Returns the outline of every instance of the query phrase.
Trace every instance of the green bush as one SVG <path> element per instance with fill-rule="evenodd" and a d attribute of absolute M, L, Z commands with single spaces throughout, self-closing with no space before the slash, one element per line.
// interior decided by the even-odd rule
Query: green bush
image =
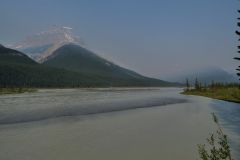
<path fill-rule="evenodd" d="M 233 160 L 231 154 L 229 142 L 226 134 L 224 134 L 220 126 L 217 118 L 215 114 L 213 113 L 212 112 L 213 119 L 215 123 L 216 123 L 218 128 L 216 132 L 211 134 L 209 138 L 207 138 L 208 146 L 204 144 L 203 145 L 201 144 L 198 145 L 198 149 L 199 155 L 202 160 Z"/>

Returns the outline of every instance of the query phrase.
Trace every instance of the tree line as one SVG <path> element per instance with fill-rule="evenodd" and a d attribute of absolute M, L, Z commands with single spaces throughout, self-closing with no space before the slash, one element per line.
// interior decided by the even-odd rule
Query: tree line
<path fill-rule="evenodd" d="M 209 84 L 205 83 L 207 82 L 202 83 L 202 82 L 197 79 L 199 78 L 195 78 L 195 80 L 194 84 L 191 84 L 188 79 L 187 77 L 185 85 L 185 91 L 195 90 L 198 91 L 206 91 L 208 89 L 212 89 L 227 88 L 236 87 L 240 87 L 240 85 L 237 83 L 222 83 L 213 81 Z"/>

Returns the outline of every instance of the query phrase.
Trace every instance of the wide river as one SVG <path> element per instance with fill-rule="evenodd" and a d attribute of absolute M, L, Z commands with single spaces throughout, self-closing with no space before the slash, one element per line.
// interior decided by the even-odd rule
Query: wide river
<path fill-rule="evenodd" d="M 226 102 L 202 97 L 192 96 L 187 96 L 179 94 L 182 90 L 178 88 L 112 88 L 108 89 L 68 89 L 40 90 L 35 93 L 27 93 L 16 95 L 4 95 L 0 96 L 0 159 L 3 160 L 161 160 L 193 160 L 198 158 L 197 144 L 201 144 L 206 143 L 206 139 L 210 133 L 216 130 L 216 127 L 212 120 L 211 113 L 214 112 L 218 117 L 225 133 L 229 136 L 230 141 L 235 160 L 240 160 L 240 105 L 235 103 Z"/>

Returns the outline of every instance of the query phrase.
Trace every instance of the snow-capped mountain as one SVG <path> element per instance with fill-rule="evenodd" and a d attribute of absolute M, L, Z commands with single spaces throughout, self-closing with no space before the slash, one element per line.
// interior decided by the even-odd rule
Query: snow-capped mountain
<path fill-rule="evenodd" d="M 32 36 L 27 37 L 27 38 L 20 42 L 17 43 L 12 47 L 25 53 L 35 60 L 39 62 L 43 62 L 49 56 L 57 49 L 62 46 L 66 44 L 71 43 L 82 45 L 84 45 L 83 44 L 79 37 L 73 34 L 72 29 L 73 28 L 67 27 L 59 27 L 55 26 L 46 31 L 43 31 Z"/>

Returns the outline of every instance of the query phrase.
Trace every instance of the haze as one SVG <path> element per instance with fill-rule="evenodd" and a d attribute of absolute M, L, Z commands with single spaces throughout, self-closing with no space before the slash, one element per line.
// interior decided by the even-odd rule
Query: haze
<path fill-rule="evenodd" d="M 60 0 L 24 0 L 18 1 L 10 0 L 6 1 L 2 0 L 0 7 L 0 17 L 1 21 L 0 30 L 0 43 L 6 45 L 12 44 L 32 34 L 34 34 L 46 29 L 53 25 L 67 26 L 73 28 L 74 32 L 81 37 L 87 47 L 99 54 L 119 64 L 134 70 L 148 76 L 165 79 L 171 75 L 177 74 L 203 67 L 212 66 L 220 67 L 232 73 L 238 64 L 232 59 L 236 54 L 237 38 L 234 33 L 236 29 L 237 8 L 238 4 L 237 0 L 200 0 L 202 1 L 190 0 L 123 0 L 119 1 L 115 0 L 70 0 L 66 1 Z"/>

